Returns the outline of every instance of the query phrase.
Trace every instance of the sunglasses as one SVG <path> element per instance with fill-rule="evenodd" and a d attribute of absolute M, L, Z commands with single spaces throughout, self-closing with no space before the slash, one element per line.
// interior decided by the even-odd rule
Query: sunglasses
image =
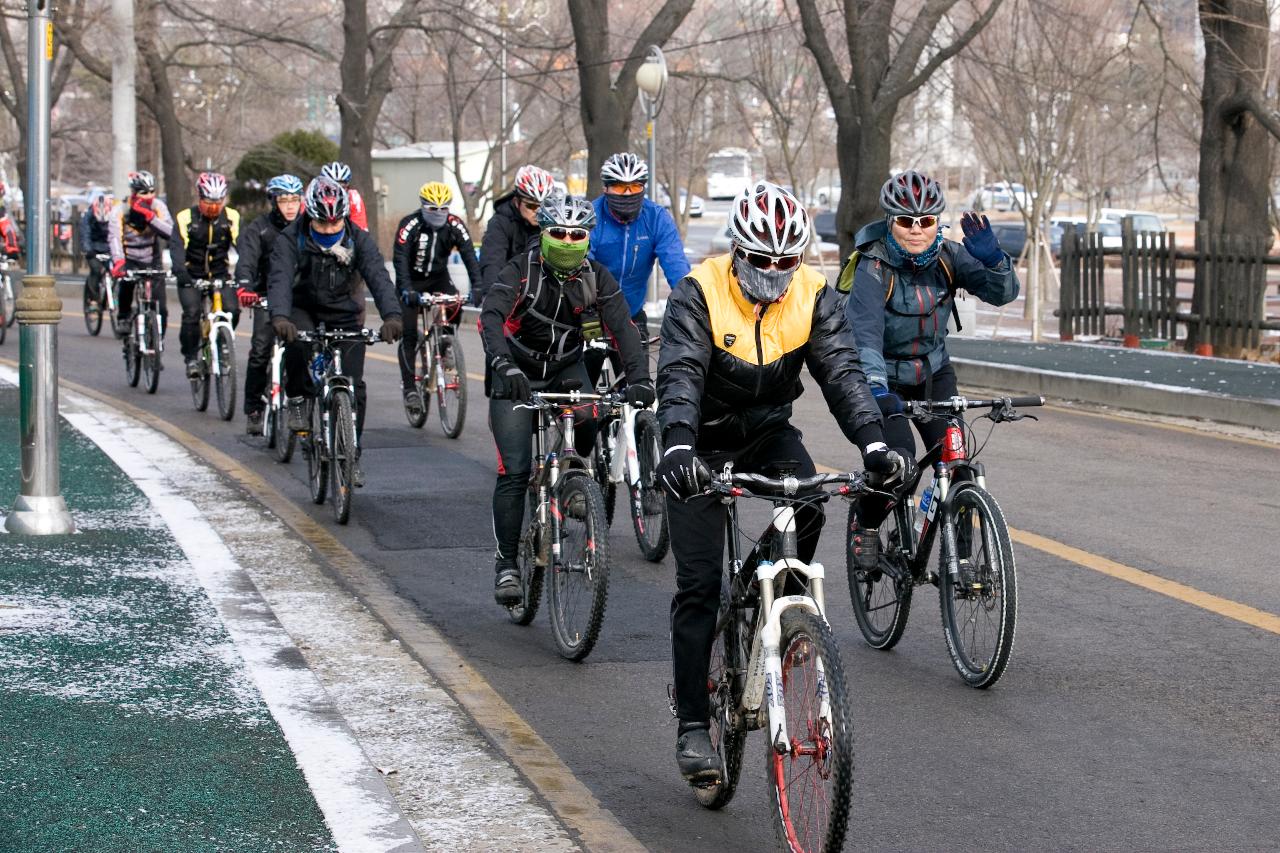
<path fill-rule="evenodd" d="M 523 208 L 532 212 L 536 212 L 541 206 L 539 202 L 530 201 L 521 199 L 519 203 Z"/>
<path fill-rule="evenodd" d="M 937 224 L 939 218 L 934 215 L 925 215 L 916 217 L 905 215 L 899 215 L 892 218 L 894 223 L 900 227 L 909 230 L 917 225 L 922 229 L 930 228 Z"/>
<path fill-rule="evenodd" d="M 783 271 L 794 270 L 800 263 L 802 258 L 798 255 L 776 256 L 760 253 L 749 252 L 738 248 L 735 253 L 738 258 L 746 261 L 754 267 L 763 270 L 774 268 Z"/>
<path fill-rule="evenodd" d="M 629 183 L 618 183 L 607 186 L 604 191 L 613 194 L 626 195 L 639 194 L 644 192 L 645 188 L 644 184 L 637 182 Z"/>
<path fill-rule="evenodd" d="M 422 208 L 425 212 L 432 213 L 447 211 L 450 210 L 448 206 L 429 205 L 423 204 Z"/>
<path fill-rule="evenodd" d="M 546 229 L 546 233 L 553 239 L 572 242 L 577 242 L 588 239 L 590 233 L 587 229 L 579 228 L 570 228 L 555 226 Z"/>

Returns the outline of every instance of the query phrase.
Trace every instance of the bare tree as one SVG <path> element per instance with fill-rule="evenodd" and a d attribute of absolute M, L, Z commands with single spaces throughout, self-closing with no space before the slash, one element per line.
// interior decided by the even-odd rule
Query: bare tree
<path fill-rule="evenodd" d="M 797 0 L 806 46 L 815 58 L 829 95 L 837 127 L 836 146 L 843 190 L 837 213 L 837 224 L 842 254 L 851 251 L 855 228 L 878 215 L 877 194 L 889 171 L 891 159 L 891 133 L 900 102 L 920 88 L 941 65 L 965 47 L 992 18 L 1003 0 L 989 0 L 984 9 L 966 4 L 964 10 L 974 9 L 970 22 L 947 43 L 941 44 L 935 39 L 943 20 L 949 16 L 960 0 L 928 0 L 911 6 L 912 12 L 898 12 L 896 0 L 840 0 L 820 10 L 818 0 Z M 830 42 L 824 19 L 830 12 L 842 12 L 845 48 L 849 69 L 847 74 Z"/>

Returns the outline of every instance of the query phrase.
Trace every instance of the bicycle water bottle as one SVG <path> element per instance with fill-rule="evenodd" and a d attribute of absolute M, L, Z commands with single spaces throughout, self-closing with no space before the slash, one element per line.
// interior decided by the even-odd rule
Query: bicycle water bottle
<path fill-rule="evenodd" d="M 323 383 L 325 367 L 325 362 L 323 353 L 316 353 L 311 363 L 310 368 L 311 376 L 313 381 L 317 386 Z"/>
<path fill-rule="evenodd" d="M 922 495 L 913 524 L 913 529 L 916 539 L 921 535 L 924 525 L 926 517 L 931 518 L 932 500 L 934 488 L 934 484 L 931 483 L 926 489 Z"/>

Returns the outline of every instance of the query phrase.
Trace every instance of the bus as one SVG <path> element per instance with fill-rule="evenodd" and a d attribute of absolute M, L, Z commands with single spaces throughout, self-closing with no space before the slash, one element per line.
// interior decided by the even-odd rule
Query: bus
<path fill-rule="evenodd" d="M 753 179 L 751 156 L 747 150 L 739 148 L 725 148 L 709 154 L 706 162 L 707 196 L 712 199 L 733 199 L 737 194 L 750 185 Z"/>

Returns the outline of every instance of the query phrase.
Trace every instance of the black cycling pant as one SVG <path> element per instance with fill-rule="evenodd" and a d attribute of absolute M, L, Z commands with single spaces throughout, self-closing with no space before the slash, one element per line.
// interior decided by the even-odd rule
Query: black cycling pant
<path fill-rule="evenodd" d="M 98 253 L 87 253 L 88 271 L 85 281 L 85 293 L 91 300 L 104 302 L 103 295 L 100 291 L 100 284 L 104 273 L 107 269 L 107 265 L 96 257 Z"/>
<path fill-rule="evenodd" d="M 182 309 L 182 316 L 179 339 L 183 358 L 188 361 L 196 358 L 199 350 L 201 337 L 200 324 L 203 312 L 201 293 L 194 286 L 178 284 L 178 294 Z M 221 289 L 223 310 L 231 312 L 233 327 L 238 325 L 240 309 L 234 283 L 228 282 Z"/>
<path fill-rule="evenodd" d="M 532 464 L 533 434 L 536 414 L 533 410 L 513 407 L 513 400 L 491 397 L 489 404 L 489 423 L 498 454 L 498 469 L 492 505 L 497 560 L 514 560 L 522 527 L 526 495 Z M 531 380 L 532 390 L 559 390 L 566 380 L 577 380 L 581 390 L 589 390 L 585 368 L 580 360 L 569 365 L 546 380 Z M 585 456 L 594 442 L 598 421 L 585 409 L 575 421 L 574 442 L 579 454 Z"/>
<path fill-rule="evenodd" d="M 244 410 L 246 414 L 261 413 L 266 409 L 267 403 L 265 397 L 269 380 L 270 365 L 275 337 L 274 328 L 270 321 L 269 311 L 260 307 L 253 310 L 253 328 L 245 375 Z"/>
<path fill-rule="evenodd" d="M 957 378 L 953 367 L 949 362 L 930 377 L 926 382 L 910 385 L 890 382 L 890 390 L 904 400 L 913 401 L 933 400 L 946 401 L 958 393 Z M 885 440 L 890 448 L 916 457 L 916 446 L 911 428 L 912 421 L 904 416 L 892 416 L 881 403 Z M 947 420 L 933 420 L 926 422 L 914 422 L 915 428 L 920 434 L 925 450 L 920 466 L 922 470 L 936 462 L 939 457 L 941 444 L 948 424 Z M 887 516 L 891 504 L 881 498 L 863 498 L 858 501 L 857 519 L 865 527 L 877 529 Z"/>
<path fill-rule="evenodd" d="M 367 401 L 367 391 L 363 376 L 367 344 L 362 340 L 337 342 L 335 349 L 341 355 L 343 374 L 351 379 L 355 387 L 357 432 L 357 444 L 362 435 Z M 314 396 L 317 391 L 310 379 L 309 364 L 313 354 L 312 342 L 295 341 L 287 346 L 285 356 L 286 382 L 285 392 L 289 397 Z M 290 318 L 300 331 L 314 331 L 316 325 L 312 317 L 304 309 L 294 308 Z M 348 325 L 326 323 L 326 328 L 332 331 L 359 331 L 362 327 L 357 320 Z"/>
<path fill-rule="evenodd" d="M 616 347 L 611 347 L 607 352 L 588 348 L 584 350 L 583 360 L 586 365 L 592 388 L 598 382 L 606 355 L 612 364 L 615 376 L 623 375 L 623 367 L 620 354 Z M 642 309 L 630 318 L 636 326 L 641 338 L 643 349 L 648 353 L 648 329 L 646 312 Z"/>
<path fill-rule="evenodd" d="M 422 312 L 417 305 L 407 306 L 402 313 L 403 333 L 398 351 L 403 391 L 413 390 L 415 377 L 413 362 L 419 339 L 419 319 Z M 443 281 L 431 280 L 412 282 L 412 291 L 420 293 L 458 294 L 457 288 L 447 279 Z M 461 312 L 460 306 L 449 318 L 451 329 L 455 329 Z"/>
<path fill-rule="evenodd" d="M 122 322 L 132 318 L 134 305 L 133 301 L 135 282 L 123 278 L 119 280 L 118 298 L 119 317 Z M 167 291 L 164 278 L 158 277 L 152 280 L 152 294 L 157 304 L 158 311 L 161 321 L 162 337 L 167 335 Z M 156 269 L 159 262 L 152 263 L 126 259 L 126 271 L 141 269 Z"/>
<path fill-rule="evenodd" d="M 667 512 L 672 552 L 675 558 L 677 591 L 671 604 L 671 625 L 674 685 L 677 715 L 682 722 L 708 723 L 710 711 L 707 684 L 710 658 L 726 565 L 724 550 L 726 508 L 718 497 L 696 497 L 684 502 L 668 497 Z M 785 423 L 738 450 L 708 452 L 698 447 L 698 454 L 716 474 L 731 460 L 736 472 L 779 476 L 779 463 L 784 461 L 798 478 L 816 474 L 815 466 L 803 445 L 801 431 Z M 819 506 L 809 505 L 796 510 L 799 557 L 808 563 L 815 555 L 824 516 Z"/>

